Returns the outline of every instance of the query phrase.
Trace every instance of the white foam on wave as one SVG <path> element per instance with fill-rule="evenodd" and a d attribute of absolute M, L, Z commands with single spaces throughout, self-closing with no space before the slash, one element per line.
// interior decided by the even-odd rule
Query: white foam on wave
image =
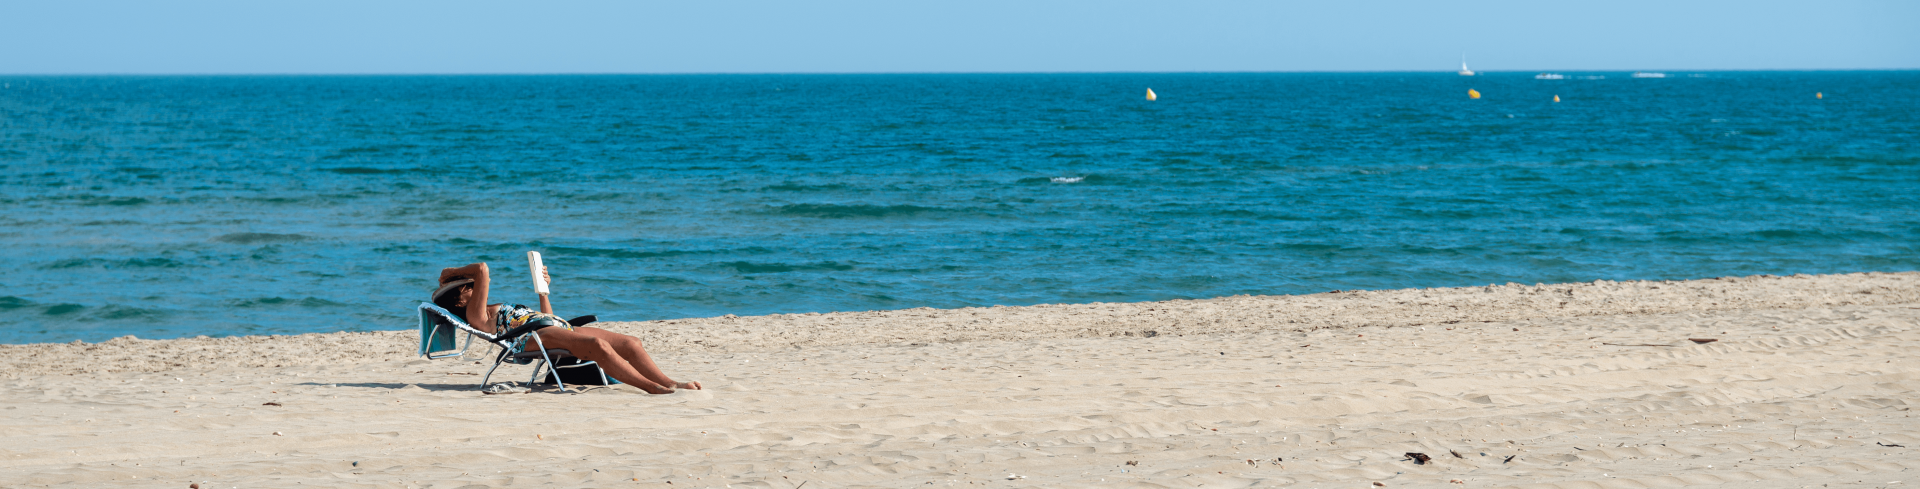
<path fill-rule="evenodd" d="M 1076 183 L 1083 181 L 1085 177 L 1053 177 L 1049 180 L 1053 183 L 1065 184 Z"/>

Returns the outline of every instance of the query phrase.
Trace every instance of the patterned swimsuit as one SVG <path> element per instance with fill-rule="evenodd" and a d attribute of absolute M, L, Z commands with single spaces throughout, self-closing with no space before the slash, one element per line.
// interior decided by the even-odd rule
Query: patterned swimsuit
<path fill-rule="evenodd" d="M 550 327 L 557 327 L 569 330 L 575 329 L 572 325 L 555 315 L 542 313 L 537 310 L 518 304 L 501 304 L 495 320 L 495 333 L 502 333 L 513 328 L 528 324 L 538 324 L 545 323 Z M 510 355 L 516 354 L 527 351 L 527 344 L 532 338 L 531 333 L 514 338 Z M 509 362 L 520 364 L 531 364 L 532 358 L 523 360 L 509 360 Z"/>

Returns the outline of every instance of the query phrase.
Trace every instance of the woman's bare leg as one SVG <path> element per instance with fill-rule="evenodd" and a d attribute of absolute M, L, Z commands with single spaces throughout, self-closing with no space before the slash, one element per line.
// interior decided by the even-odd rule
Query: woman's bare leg
<path fill-rule="evenodd" d="M 565 349 L 582 359 L 595 362 L 610 376 L 624 383 L 654 394 L 672 393 L 674 384 L 661 373 L 659 377 L 667 382 L 662 383 L 652 380 L 624 358 L 614 344 L 604 339 L 577 330 L 571 331 L 558 327 L 542 328 L 538 333 L 542 344 L 548 349 Z M 649 361 L 645 364 L 657 373 L 659 369 Z M 530 340 L 528 346 L 533 349 L 537 345 Z"/>
<path fill-rule="evenodd" d="M 677 383 L 667 376 L 657 365 L 645 350 L 641 341 L 634 337 L 598 328 L 580 327 L 574 330 L 579 333 L 606 341 L 629 364 L 641 374 L 660 385 L 697 390 L 702 388 L 698 382 Z"/>

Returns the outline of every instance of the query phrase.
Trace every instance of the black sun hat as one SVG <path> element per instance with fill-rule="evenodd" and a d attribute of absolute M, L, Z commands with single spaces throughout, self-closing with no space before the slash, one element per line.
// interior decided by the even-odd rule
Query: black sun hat
<path fill-rule="evenodd" d="M 461 287 L 473 283 L 473 279 L 458 279 L 439 286 L 430 296 L 430 302 L 438 303 L 438 299 L 448 293 L 457 291 Z"/>

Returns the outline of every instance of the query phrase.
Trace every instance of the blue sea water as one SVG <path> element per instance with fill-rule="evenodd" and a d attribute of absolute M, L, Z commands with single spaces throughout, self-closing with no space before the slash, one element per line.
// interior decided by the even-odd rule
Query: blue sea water
<path fill-rule="evenodd" d="M 1641 80 L 1619 73 L 1569 73 L 1569 80 L 1534 80 L 1530 74 L 1043 74 L 588 76 L 0 76 L 0 301 L 9 343 L 402 329 L 442 267 L 486 260 L 499 277 L 495 298 L 531 303 L 524 251 L 542 251 L 552 271 L 558 312 L 614 320 L 906 308 L 1132 301 L 1362 289 L 1920 269 L 1920 72 L 1711 72 Z"/>

